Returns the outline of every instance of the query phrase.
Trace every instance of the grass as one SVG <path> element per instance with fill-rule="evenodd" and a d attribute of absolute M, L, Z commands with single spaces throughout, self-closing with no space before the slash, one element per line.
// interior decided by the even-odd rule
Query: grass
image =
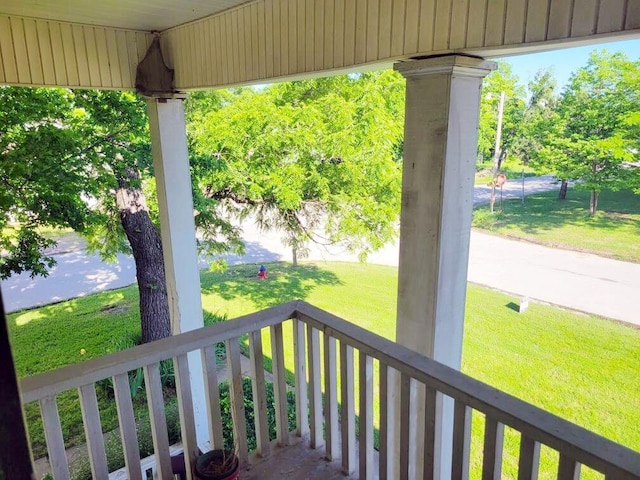
<path fill-rule="evenodd" d="M 557 200 L 558 191 L 553 191 L 528 196 L 524 205 L 518 200 L 508 200 L 503 203 L 503 210 L 491 214 L 487 205 L 477 207 L 474 212 L 473 226 L 502 235 L 526 240 L 554 247 L 587 252 L 627 261 L 640 263 L 640 243 L 638 239 L 640 232 L 640 196 L 630 191 L 611 192 L 607 191 L 601 193 L 599 200 L 599 210 L 594 217 L 589 214 L 589 192 L 571 188 L 565 201 Z"/>
<path fill-rule="evenodd" d="M 15 313 L 9 316 L 10 333 L 12 337 L 12 348 L 18 376 L 24 377 L 103 355 L 117 350 L 117 340 L 139 334 L 139 321 L 137 288 L 129 288 L 97 294 L 32 310 Z M 85 442 L 78 404 L 78 395 L 74 390 L 58 396 L 58 404 L 64 436 L 70 446 Z M 32 438 L 41 439 L 33 444 L 34 456 L 37 458 L 46 452 L 41 421 L 37 404 L 33 403 L 26 406 L 26 413 Z M 106 432 L 117 427 L 117 413 L 114 404 L 101 395 L 100 400 L 101 418 Z"/>
<path fill-rule="evenodd" d="M 514 298 L 470 284 L 468 291 L 467 314 L 464 340 L 463 371 L 468 374 L 636 450 L 640 450 L 640 431 L 635 427 L 640 419 L 640 399 L 637 394 L 637 373 L 640 369 L 640 331 L 612 322 L 543 305 L 532 304 L 526 314 L 520 315 L 513 308 Z M 304 264 L 296 269 L 285 263 L 269 264 L 269 279 L 262 283 L 255 278 L 256 266 L 250 265 L 233 267 L 223 273 L 202 273 L 203 307 L 208 314 L 226 315 L 230 318 L 292 299 L 301 298 L 387 338 L 395 338 L 395 309 L 397 282 L 397 268 L 344 263 Z M 111 338 L 128 335 L 139 329 L 135 312 L 137 299 L 136 289 L 131 287 L 25 312 L 10 315 L 10 331 L 19 375 L 24 376 L 101 355 L 113 348 Z M 505 476 L 510 477 L 517 463 L 518 438 L 511 432 L 506 433 Z M 482 417 L 475 416 L 472 460 L 475 472 L 481 462 L 479 439 L 482 431 Z M 544 472 L 553 470 L 558 460 L 545 451 L 542 468 Z M 292 371 L 291 334 L 286 328 L 287 366 Z M 66 407 L 73 408 L 71 400 L 60 407 L 62 417 Z M 81 442 L 82 432 L 71 431 Z M 102 312 L 104 305 L 118 306 Z M 269 354 L 269 343 L 265 342 L 265 353 Z M 39 433 L 31 428 L 32 435 Z"/>

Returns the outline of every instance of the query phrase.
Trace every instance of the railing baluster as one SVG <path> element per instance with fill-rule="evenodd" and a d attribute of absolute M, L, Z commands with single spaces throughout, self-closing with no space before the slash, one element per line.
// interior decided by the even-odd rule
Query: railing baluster
<path fill-rule="evenodd" d="M 305 353 L 305 324 L 299 320 L 295 319 L 293 321 L 294 345 L 295 385 L 296 397 L 296 434 L 300 437 L 309 433 L 307 379 Z"/>
<path fill-rule="evenodd" d="M 226 341 L 226 346 L 231 407 L 234 431 L 234 440 L 237 448 L 239 460 L 241 465 L 246 465 L 248 461 L 247 433 L 245 415 L 243 382 L 241 370 L 241 358 L 238 338 L 234 338 Z"/>
<path fill-rule="evenodd" d="M 39 401 L 43 421 L 43 425 L 49 460 L 53 475 L 56 480 L 69 480 L 70 474 L 64 444 L 64 440 L 61 428 L 60 420 L 55 396 L 46 396 Z"/>
<path fill-rule="evenodd" d="M 253 398 L 255 422 L 257 453 L 263 457 L 269 455 L 270 445 L 268 426 L 267 409 L 265 383 L 264 362 L 261 330 L 250 332 L 249 340 Z"/>
<path fill-rule="evenodd" d="M 441 415 L 442 403 L 442 395 L 432 387 L 426 386 L 425 391 L 425 432 L 423 460 L 424 461 L 423 476 L 425 480 L 429 479 L 440 478 L 441 472 L 441 466 L 440 462 L 441 456 L 441 423 L 439 419 Z"/>
<path fill-rule="evenodd" d="M 328 460 L 334 460 L 338 453 L 337 449 L 338 445 L 338 415 L 337 392 L 336 348 L 336 339 L 324 333 L 324 353 L 325 397 L 324 409 L 325 423 L 326 455 Z"/>
<path fill-rule="evenodd" d="M 483 472 L 482 476 L 483 480 L 499 480 L 501 476 L 502 457 L 504 434 L 504 425 L 491 417 L 487 416 L 485 422 L 484 448 L 483 457 Z"/>
<path fill-rule="evenodd" d="M 284 360 L 282 323 L 270 327 L 272 350 L 272 360 L 274 380 L 274 391 L 276 415 L 276 423 L 277 441 L 279 446 L 289 446 L 288 408 L 286 391 L 287 387 Z"/>
<path fill-rule="evenodd" d="M 354 384 L 354 356 L 353 347 L 342 341 L 340 344 L 340 350 L 341 360 L 340 364 L 341 370 L 341 425 L 342 469 L 345 474 L 350 475 L 355 471 L 355 419 Z"/>
<path fill-rule="evenodd" d="M 389 415 L 389 383 L 388 366 L 380 361 L 379 366 L 379 422 L 379 480 L 385 480 L 388 478 L 389 434 L 389 417 L 393 415 Z"/>
<path fill-rule="evenodd" d="M 452 469 L 452 479 L 465 480 L 469 478 L 470 442 L 472 411 L 470 407 L 456 399 L 454 409 L 454 427 L 453 436 Z"/>
<path fill-rule="evenodd" d="M 374 479 L 373 462 L 373 359 L 360 351 L 359 358 L 360 397 L 359 416 L 359 479 Z"/>
<path fill-rule="evenodd" d="M 190 473 L 195 465 L 195 461 L 199 453 L 196 436 L 195 422 L 192 395 L 189 371 L 188 354 L 184 354 L 174 357 L 174 373 L 177 391 L 182 443 L 185 454 L 185 468 Z"/>
<path fill-rule="evenodd" d="M 309 405 L 310 415 L 310 446 L 315 449 L 324 446 L 323 435 L 321 376 L 320 350 L 319 331 L 308 324 L 307 329 L 308 359 L 309 367 L 309 393 L 310 401 Z"/>
<path fill-rule="evenodd" d="M 540 454 L 540 443 L 539 443 L 523 434 L 522 433 L 521 437 L 518 472 L 518 480 L 537 480 L 538 474 Z"/>
<path fill-rule="evenodd" d="M 169 445 L 163 396 L 159 367 L 159 363 L 153 363 L 144 367 L 145 388 L 146 390 L 149 413 L 150 423 L 152 434 L 158 478 L 165 480 L 171 480 L 173 477 L 169 451 Z"/>
<path fill-rule="evenodd" d="M 411 404 L 410 400 L 411 390 L 411 376 L 401 372 L 400 379 L 400 454 L 399 463 L 400 469 L 399 476 L 401 480 L 408 480 L 409 476 L 409 461 L 410 439 L 410 408 Z"/>
<path fill-rule="evenodd" d="M 209 436 L 212 449 L 220 449 L 224 448 L 223 430 L 220 403 L 219 385 L 217 373 L 216 354 L 215 346 L 211 345 L 203 348 L 201 352 L 204 369 L 205 390 L 207 409 L 207 414 L 209 425 Z"/>
<path fill-rule="evenodd" d="M 113 376 L 115 393 L 127 466 L 116 475 L 140 478 L 135 466 L 139 461 L 146 470 L 153 468 L 162 478 L 170 478 L 171 471 L 164 405 L 158 362 L 168 356 L 179 357 L 200 349 L 204 359 L 209 405 L 213 413 L 219 409 L 214 342 L 227 341 L 227 346 L 236 442 L 245 446 L 238 446 L 241 461 L 247 462 L 246 429 L 238 336 L 258 328 L 268 328 L 293 315 L 303 320 L 307 328 L 308 370 L 308 395 L 310 399 L 312 439 L 318 446 L 325 426 L 328 458 L 338 458 L 337 374 L 336 342 L 341 341 L 341 356 L 349 348 L 357 348 L 363 357 L 361 402 L 369 397 L 368 362 L 377 359 L 380 366 L 381 478 L 407 478 L 415 470 L 424 470 L 423 478 L 439 478 L 443 474 L 438 466 L 441 399 L 449 397 L 460 399 L 464 404 L 458 404 L 456 432 L 466 432 L 469 407 L 487 414 L 483 471 L 484 478 L 498 478 L 500 474 L 504 424 L 521 431 L 518 480 L 537 479 L 542 443 L 560 453 L 557 478 L 574 480 L 579 477 L 582 464 L 605 474 L 607 479 L 640 478 L 638 454 L 609 441 L 415 353 L 319 310 L 300 302 L 196 331 L 186 333 L 127 351 L 117 353 L 21 380 L 22 404 L 39 400 L 52 471 L 56 478 L 70 478 L 55 395 L 76 388 L 80 390 L 95 476 L 105 476 L 98 409 L 93 383 Z M 127 372 L 146 364 L 144 370 L 155 455 L 141 462 L 138 457 Z M 274 359 L 278 394 L 283 400 L 286 392 L 280 331 L 280 342 L 275 327 L 274 332 Z M 423 452 L 411 452 L 413 433 L 421 434 L 423 425 L 416 425 L 412 411 L 425 408 L 425 448 Z M 302 365 L 304 352 L 304 326 L 294 325 L 296 362 Z M 324 332 L 324 365 L 326 397 L 324 425 L 322 420 L 320 331 Z M 211 413 L 210 435 L 218 446 L 222 443 L 220 415 Z M 363 448 L 368 450 L 369 400 L 362 409 Z M 341 391 L 346 397 L 344 414 L 348 416 L 349 406 L 353 403 L 348 386 Z M 188 374 L 176 359 L 177 376 L 185 381 Z M 456 436 L 462 447 L 455 450 L 465 452 L 465 434 Z M 369 474 L 369 461 L 363 459 L 363 478 Z M 298 368 L 296 384 L 304 390 L 304 382 Z M 424 454 L 424 465 L 415 464 L 415 457 Z M 348 370 L 351 359 L 341 362 L 342 368 Z M 423 403 L 421 385 L 427 385 Z M 342 380 L 349 383 L 349 373 L 344 373 Z M 393 424 L 394 414 L 398 408 L 397 425 Z M 414 396 L 413 389 L 417 382 L 420 388 Z M 342 424 L 348 430 L 349 419 Z M 460 470 L 467 469 L 463 460 Z M 453 476 L 466 476 L 462 471 Z M 191 417 L 182 413 L 183 420 Z"/>
<path fill-rule="evenodd" d="M 93 478 L 106 478 L 109 474 L 107 465 L 104 441 L 101 425 L 96 393 L 94 384 L 90 384 L 78 388 L 80 399 L 80 403 L 89 457 Z"/>
<path fill-rule="evenodd" d="M 557 480 L 578 480 L 580 477 L 580 472 L 581 468 L 580 464 L 573 459 L 566 455 L 560 452 Z"/>
<path fill-rule="evenodd" d="M 140 460 L 140 454 L 137 436 L 135 419 L 132 402 L 129 383 L 128 373 L 123 373 L 113 377 L 114 395 L 117 409 L 120 432 L 125 459 L 125 464 L 127 471 L 127 478 L 131 480 L 142 480 Z"/>

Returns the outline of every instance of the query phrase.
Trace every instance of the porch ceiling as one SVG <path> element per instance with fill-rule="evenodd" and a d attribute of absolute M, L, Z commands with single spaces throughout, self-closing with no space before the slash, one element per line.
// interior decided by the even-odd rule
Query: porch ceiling
<path fill-rule="evenodd" d="M 161 31 L 174 26 L 193 21 L 206 16 L 213 15 L 245 3 L 251 0 L 183 0 L 179 1 L 171 0 L 102 0 L 98 1 L 72 0 L 3 0 L 0 9 L 0 13 L 12 16 L 21 16 L 83 24 L 147 31 Z"/>
<path fill-rule="evenodd" d="M 0 84 L 134 89 L 136 67 L 153 39 L 151 31 L 161 31 L 161 43 L 166 64 L 175 70 L 175 88 L 182 91 L 274 81 L 389 66 L 395 62 L 426 56 L 459 53 L 488 57 L 640 35 L 640 0 L 491 0 L 234 0 L 0 0 Z"/>

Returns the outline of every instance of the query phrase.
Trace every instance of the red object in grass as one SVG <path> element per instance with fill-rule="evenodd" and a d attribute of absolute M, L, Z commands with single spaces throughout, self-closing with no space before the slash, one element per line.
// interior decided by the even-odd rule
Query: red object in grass
<path fill-rule="evenodd" d="M 261 265 L 258 271 L 258 278 L 261 280 L 265 280 L 267 277 L 267 270 L 265 266 L 263 265 Z"/>

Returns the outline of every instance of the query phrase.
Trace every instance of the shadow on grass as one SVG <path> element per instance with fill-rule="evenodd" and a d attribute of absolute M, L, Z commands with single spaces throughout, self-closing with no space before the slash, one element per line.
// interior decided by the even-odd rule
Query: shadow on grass
<path fill-rule="evenodd" d="M 485 229 L 494 230 L 508 226 L 517 228 L 525 233 L 534 235 L 559 228 L 566 225 L 583 226 L 603 231 L 614 231 L 620 229 L 629 229 L 636 230 L 640 235 L 640 223 L 638 219 L 640 212 L 640 196 L 630 191 L 611 192 L 607 191 L 601 193 L 599 199 L 599 210 L 594 217 L 589 214 L 589 191 L 571 189 L 568 193 L 567 199 L 562 201 L 557 199 L 558 191 L 547 192 L 528 196 L 524 205 L 518 200 L 508 200 L 503 202 L 503 210 L 494 214 L 490 214 L 487 206 L 479 207 L 474 214 L 474 226 Z"/>
<path fill-rule="evenodd" d="M 519 305 L 516 303 L 514 302 L 510 302 L 506 304 L 505 307 L 519 313 Z"/>
<path fill-rule="evenodd" d="M 224 273 L 208 273 L 201 276 L 202 293 L 213 293 L 226 300 L 231 300 L 237 298 L 245 298 L 253 302 L 257 309 L 262 309 L 297 299 L 305 299 L 316 287 L 324 285 L 337 285 L 342 284 L 341 280 L 332 272 L 325 270 L 314 265 L 302 265 L 295 267 L 282 262 L 264 264 L 268 270 L 267 280 L 261 281 L 257 276 L 258 264 L 248 264 L 229 267 Z"/>

